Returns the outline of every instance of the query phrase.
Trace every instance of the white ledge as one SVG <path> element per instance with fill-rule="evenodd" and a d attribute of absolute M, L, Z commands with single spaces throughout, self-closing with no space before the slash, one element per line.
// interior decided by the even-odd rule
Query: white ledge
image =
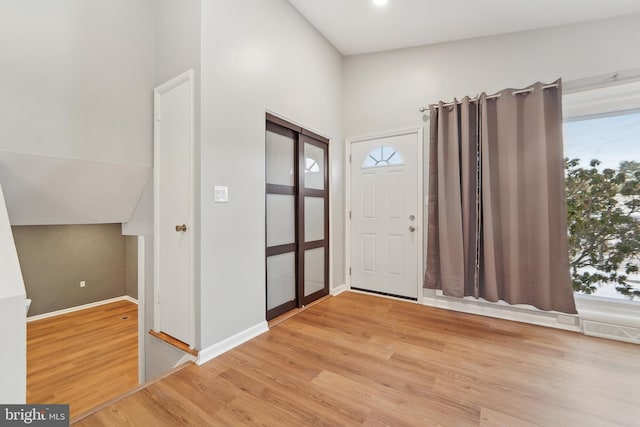
<path fill-rule="evenodd" d="M 587 295 L 575 294 L 575 300 L 577 309 L 581 318 L 615 325 L 619 325 L 635 327 L 640 327 L 640 302 L 613 299 Z"/>
<path fill-rule="evenodd" d="M 440 291 L 425 289 L 422 301 L 424 305 L 508 320 L 573 331 L 583 332 L 582 320 L 586 320 L 618 326 L 626 326 L 640 329 L 640 303 L 631 301 L 619 300 L 588 295 L 574 294 L 578 315 L 573 315 L 550 311 L 543 311 L 529 305 L 510 305 L 504 302 L 491 302 L 470 297 L 458 298 L 443 296 Z"/>

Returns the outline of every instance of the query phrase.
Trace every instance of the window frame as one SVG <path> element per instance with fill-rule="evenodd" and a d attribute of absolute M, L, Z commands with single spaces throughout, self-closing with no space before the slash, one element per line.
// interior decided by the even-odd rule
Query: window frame
<path fill-rule="evenodd" d="M 568 122 L 620 115 L 640 110 L 640 73 L 637 77 L 628 79 L 622 82 L 610 81 L 592 84 L 591 79 L 586 79 L 582 86 L 579 81 L 572 85 L 568 85 L 563 88 L 563 123 Z M 603 317 L 608 321 L 615 324 L 621 323 L 621 319 L 636 318 L 640 326 L 640 317 L 637 313 L 640 301 L 620 299 L 580 293 L 573 291 L 578 311 L 584 319 L 601 321 Z M 622 321 L 622 325 L 630 322 Z M 590 317 L 583 317 L 586 313 Z M 599 80 L 602 78 L 593 78 Z"/>

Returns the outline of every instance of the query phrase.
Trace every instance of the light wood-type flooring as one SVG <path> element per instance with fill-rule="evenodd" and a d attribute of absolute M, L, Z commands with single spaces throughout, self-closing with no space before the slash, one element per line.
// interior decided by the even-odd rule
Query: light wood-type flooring
<path fill-rule="evenodd" d="M 27 323 L 27 402 L 37 404 L 70 404 L 70 417 L 77 416 L 138 386 L 137 305 L 126 300 L 53 317 Z"/>
<path fill-rule="evenodd" d="M 79 421 L 78 426 L 177 426 L 182 425 L 223 426 L 432 426 L 640 426 L 640 346 L 584 336 L 580 334 L 431 308 L 412 303 L 353 293 L 344 293 L 327 300 L 279 324 L 260 336 L 199 367 L 193 364 Z"/>

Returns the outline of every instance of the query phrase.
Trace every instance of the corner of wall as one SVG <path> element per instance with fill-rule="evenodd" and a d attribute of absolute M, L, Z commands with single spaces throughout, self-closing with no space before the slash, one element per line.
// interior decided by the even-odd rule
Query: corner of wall
<path fill-rule="evenodd" d="M 265 321 L 259 323 L 236 334 L 213 345 L 199 351 L 198 355 L 197 364 L 201 365 L 234 348 L 256 337 L 269 330 L 268 323 Z"/>

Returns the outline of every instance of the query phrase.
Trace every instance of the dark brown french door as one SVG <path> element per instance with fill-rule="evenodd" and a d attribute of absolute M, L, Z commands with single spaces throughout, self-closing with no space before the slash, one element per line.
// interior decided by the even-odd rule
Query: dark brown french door
<path fill-rule="evenodd" d="M 328 140 L 267 113 L 266 124 L 266 286 L 267 302 L 266 306 L 267 320 L 272 319 L 292 309 L 303 306 L 329 293 L 329 231 Z"/>

